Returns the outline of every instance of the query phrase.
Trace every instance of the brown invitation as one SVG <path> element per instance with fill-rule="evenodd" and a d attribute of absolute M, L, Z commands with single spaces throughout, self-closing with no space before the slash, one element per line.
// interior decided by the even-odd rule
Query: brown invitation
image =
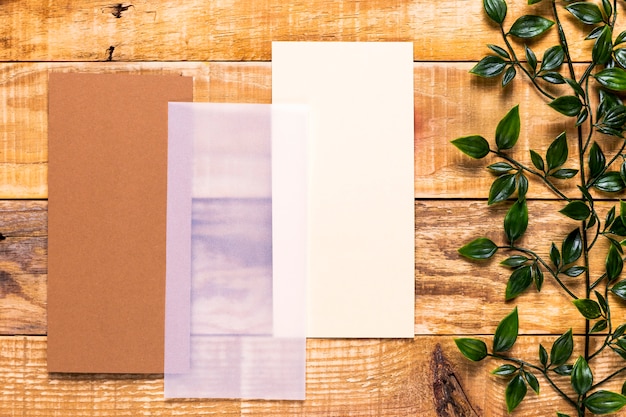
<path fill-rule="evenodd" d="M 142 75 L 51 73 L 49 79 L 49 126 L 48 365 L 48 372 L 122 373 L 163 373 L 166 237 L 167 145 L 167 123 L 168 101 L 193 101 L 193 83 L 191 77 Z"/>

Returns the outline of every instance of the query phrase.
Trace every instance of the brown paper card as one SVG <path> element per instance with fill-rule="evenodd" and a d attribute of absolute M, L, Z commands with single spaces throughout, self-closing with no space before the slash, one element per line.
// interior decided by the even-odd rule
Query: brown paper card
<path fill-rule="evenodd" d="M 49 171 L 48 372 L 129 373 L 163 373 L 165 285 L 167 154 L 167 101 L 192 101 L 193 78 L 174 76 L 145 76 L 110 74 L 71 74 L 51 73 L 49 80 Z"/>

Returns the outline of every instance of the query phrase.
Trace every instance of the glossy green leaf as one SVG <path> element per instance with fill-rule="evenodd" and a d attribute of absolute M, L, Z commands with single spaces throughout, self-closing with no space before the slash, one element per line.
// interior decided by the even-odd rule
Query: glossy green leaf
<path fill-rule="evenodd" d="M 576 277 L 580 275 L 586 271 L 586 268 L 582 266 L 573 266 L 569 268 L 568 268 L 561 272 L 566 275 L 570 277 Z"/>
<path fill-rule="evenodd" d="M 559 412 L 555 413 L 557 414 L 557 417 L 571 417 L 570 415 Z"/>
<path fill-rule="evenodd" d="M 504 87 L 507 85 L 515 78 L 516 74 L 516 70 L 514 66 L 510 66 L 505 72 L 503 77 L 502 80 L 502 87 Z"/>
<path fill-rule="evenodd" d="M 563 376 L 567 376 L 571 375 L 572 369 L 572 365 L 566 364 L 557 367 L 552 370 L 559 375 Z"/>
<path fill-rule="evenodd" d="M 602 4 L 604 11 L 605 15 L 610 18 L 613 12 L 613 8 L 611 4 L 610 0 L 602 0 Z"/>
<path fill-rule="evenodd" d="M 522 375 L 519 374 L 508 382 L 505 392 L 505 400 L 507 407 L 507 411 L 510 413 L 519 405 L 524 398 L 527 392 L 527 388 Z"/>
<path fill-rule="evenodd" d="M 611 192 L 609 193 L 619 192 L 625 189 L 626 185 L 622 179 L 620 173 L 613 171 L 609 171 L 600 176 L 594 184 L 594 188 L 604 192 Z"/>
<path fill-rule="evenodd" d="M 499 264 L 510 268 L 516 268 L 523 265 L 528 261 L 531 260 L 525 256 L 519 255 L 515 255 L 508 258 L 501 262 Z"/>
<path fill-rule="evenodd" d="M 595 319 L 601 316 L 601 310 L 599 305 L 596 301 L 589 299 L 577 299 L 572 301 L 572 302 L 583 316 L 587 319 Z"/>
<path fill-rule="evenodd" d="M 478 339 L 470 338 L 458 338 L 454 339 L 455 343 L 462 354 L 468 359 L 474 361 L 479 361 L 483 359 L 487 356 L 487 348 L 486 344 L 482 341 Z"/>
<path fill-rule="evenodd" d="M 626 236 L 626 226 L 622 220 L 621 217 L 617 217 L 613 222 L 610 227 L 610 232 L 613 234 L 620 236 Z"/>
<path fill-rule="evenodd" d="M 585 40 L 588 40 L 597 39 L 600 35 L 604 27 L 602 26 L 597 26 L 596 28 L 595 26 L 585 38 Z"/>
<path fill-rule="evenodd" d="M 583 97 L 585 96 L 585 93 L 583 89 L 577 81 L 569 78 L 564 78 L 565 82 L 571 87 L 578 96 Z"/>
<path fill-rule="evenodd" d="M 623 269 L 623 261 L 622 256 L 614 245 L 610 245 L 607 255 L 605 259 L 605 264 L 607 276 L 609 282 L 613 281 L 619 277 Z"/>
<path fill-rule="evenodd" d="M 606 165 L 606 159 L 603 152 L 600 147 L 596 142 L 593 142 L 589 152 L 588 162 L 589 170 L 589 174 L 590 178 L 594 178 L 598 176 L 604 169 Z"/>
<path fill-rule="evenodd" d="M 621 393 L 622 395 L 626 395 L 626 380 L 622 386 Z"/>
<path fill-rule="evenodd" d="M 470 259 L 475 259 L 475 260 L 491 258 L 497 251 L 497 247 L 494 242 L 487 238 L 478 238 L 460 248 L 458 251 L 461 255 Z"/>
<path fill-rule="evenodd" d="M 626 396 L 616 393 L 604 390 L 599 390 L 588 396 L 583 403 L 586 408 L 591 412 L 595 414 L 607 414 L 616 412 L 626 405 Z"/>
<path fill-rule="evenodd" d="M 528 5 L 531 5 L 539 3 L 544 0 L 528 0 Z"/>
<path fill-rule="evenodd" d="M 617 45 L 624 42 L 626 39 L 626 31 L 623 31 L 619 33 L 615 40 L 615 45 Z"/>
<path fill-rule="evenodd" d="M 608 310 L 608 305 L 606 300 L 604 296 L 597 291 L 594 291 L 594 293 L 597 299 L 601 309 L 604 314 L 607 314 Z"/>
<path fill-rule="evenodd" d="M 520 173 L 517 178 L 518 200 L 520 202 L 524 201 L 528 190 L 529 183 L 527 177 L 522 173 Z"/>
<path fill-rule="evenodd" d="M 521 237 L 526 231 L 528 224 L 528 210 L 525 198 L 524 200 L 515 202 L 508 211 L 504 219 L 504 230 L 508 240 L 512 243 Z"/>
<path fill-rule="evenodd" d="M 612 44 L 612 31 L 610 25 L 605 25 L 596 40 L 593 47 L 592 52 L 592 62 L 599 65 L 603 65 L 607 63 L 611 57 L 613 45 Z M 585 4 L 591 4 L 590 2 Z"/>
<path fill-rule="evenodd" d="M 620 200 L 620 217 L 624 222 L 626 219 L 626 201 L 622 200 Z"/>
<path fill-rule="evenodd" d="M 541 269 L 537 263 L 532 264 L 532 275 L 537 291 L 540 292 L 541 290 L 544 279 L 543 273 Z"/>
<path fill-rule="evenodd" d="M 580 126 L 583 123 L 588 119 L 589 113 L 587 109 L 585 108 L 583 108 L 581 112 L 579 114 L 576 121 L 576 126 Z"/>
<path fill-rule="evenodd" d="M 515 168 L 509 164 L 505 162 L 498 162 L 487 166 L 488 169 L 498 174 L 507 173 Z"/>
<path fill-rule="evenodd" d="M 550 174 L 550 176 L 551 176 L 558 179 L 568 179 L 574 177 L 578 172 L 578 170 L 574 169 L 569 169 L 563 168 L 565 169 L 560 169 Z"/>
<path fill-rule="evenodd" d="M 501 352 L 508 351 L 514 344 L 518 335 L 519 324 L 517 307 L 515 307 L 513 311 L 506 316 L 499 324 L 496 329 L 493 342 L 493 352 Z"/>
<path fill-rule="evenodd" d="M 555 23 L 541 16 L 531 15 L 526 15 L 517 19 L 513 24 L 509 32 L 512 35 L 519 38 L 532 38 L 540 35 L 547 31 L 547 30 Z"/>
<path fill-rule="evenodd" d="M 506 376 L 514 374 L 519 368 L 513 365 L 509 364 L 505 364 L 500 366 L 492 371 L 491 370 L 491 374 L 501 376 Z"/>
<path fill-rule="evenodd" d="M 626 48 L 618 48 L 613 51 L 614 56 L 615 60 L 622 68 L 626 68 Z"/>
<path fill-rule="evenodd" d="M 548 72 L 541 74 L 539 77 L 548 82 L 552 84 L 563 84 L 566 82 L 565 81 L 564 77 L 560 74 L 556 72 Z"/>
<path fill-rule="evenodd" d="M 501 24 L 504 20 L 506 16 L 507 10 L 507 6 L 505 0 L 483 0 L 483 6 L 488 16 L 496 23 Z"/>
<path fill-rule="evenodd" d="M 606 330 L 607 326 L 607 320 L 602 319 L 602 320 L 597 321 L 592 328 L 591 327 L 590 333 L 594 333 L 599 332 Z"/>
<path fill-rule="evenodd" d="M 527 61 L 528 64 L 531 70 L 530 72 L 533 74 L 536 72 L 537 64 L 537 59 L 535 54 L 532 50 L 532 49 L 525 45 L 525 54 Z"/>
<path fill-rule="evenodd" d="M 505 292 L 505 300 L 510 300 L 517 297 L 527 289 L 531 284 L 533 280 L 531 266 L 529 265 L 525 265 L 515 270 L 514 270 L 508 280 Z"/>
<path fill-rule="evenodd" d="M 515 106 L 501 119 L 497 126 L 495 137 L 496 144 L 499 150 L 511 149 L 516 143 L 519 137 L 520 131 L 520 125 L 519 106 Z"/>
<path fill-rule="evenodd" d="M 582 254 L 583 247 L 582 246 L 582 238 L 581 233 L 579 227 L 570 232 L 568 235 L 563 241 L 561 251 L 563 263 L 565 265 L 569 264 L 579 259 Z"/>
<path fill-rule="evenodd" d="M 552 101 L 548 105 L 560 113 L 564 115 L 572 117 L 577 116 L 582 109 L 583 106 L 579 98 L 575 96 L 561 96 Z"/>
<path fill-rule="evenodd" d="M 581 221 L 586 219 L 590 216 L 591 211 L 587 205 L 587 204 L 582 201 L 577 200 L 569 203 L 562 209 L 559 212 L 572 219 Z"/>
<path fill-rule="evenodd" d="M 563 48 L 559 45 L 548 48 L 544 53 L 543 58 L 540 67 L 540 72 L 546 71 L 550 71 L 556 69 L 561 66 L 564 61 L 565 56 Z"/>
<path fill-rule="evenodd" d="M 613 206 L 607 213 L 605 221 L 605 225 L 608 226 L 612 224 L 616 217 L 615 216 L 615 206 Z"/>
<path fill-rule="evenodd" d="M 626 183 L 626 160 L 624 161 L 623 161 L 620 167 L 620 176 L 625 183 Z"/>
<path fill-rule="evenodd" d="M 545 167 L 543 159 L 536 151 L 530 150 L 531 160 L 534 166 L 539 170 L 543 172 L 544 172 L 544 167 Z"/>
<path fill-rule="evenodd" d="M 467 136 L 458 138 L 452 141 L 451 143 L 465 154 L 471 157 L 476 159 L 480 159 L 486 156 L 489 152 L 489 145 L 487 141 L 481 136 L 477 135 Z"/>
<path fill-rule="evenodd" d="M 574 391 L 580 395 L 586 394 L 591 388 L 593 384 L 593 377 L 592 372 L 586 360 L 580 355 L 573 366 L 571 376 L 571 384 L 574 389 Z"/>
<path fill-rule="evenodd" d="M 611 292 L 623 300 L 626 300 L 626 281 L 620 281 L 611 288 Z"/>
<path fill-rule="evenodd" d="M 535 376 L 535 375 L 530 372 L 526 371 L 524 371 L 524 376 L 528 384 L 533 390 L 536 394 L 539 394 L 540 390 L 539 382 Z"/>
<path fill-rule="evenodd" d="M 540 343 L 539 348 L 539 360 L 543 367 L 546 367 L 548 362 L 548 355 L 546 349 Z"/>
<path fill-rule="evenodd" d="M 568 157 L 568 149 L 566 135 L 564 131 L 552 142 L 547 151 L 546 156 L 547 165 L 548 171 L 552 170 L 559 167 L 564 164 Z"/>
<path fill-rule="evenodd" d="M 549 254 L 552 262 L 557 268 L 561 265 L 561 257 L 560 253 L 558 249 L 554 243 L 552 243 Z"/>
<path fill-rule="evenodd" d="M 493 182 L 489 192 L 488 205 L 491 205 L 505 200 L 513 194 L 515 190 L 515 174 L 504 174 L 499 177 Z"/>
<path fill-rule="evenodd" d="M 616 105 L 609 109 L 604 115 L 601 121 L 604 125 L 617 129 L 620 129 L 626 122 L 626 107 L 622 105 Z"/>
<path fill-rule="evenodd" d="M 509 59 L 510 59 L 510 55 L 509 54 L 506 50 L 499 46 L 492 44 L 488 44 L 487 47 L 497 54 L 504 58 Z"/>
<path fill-rule="evenodd" d="M 573 341 L 572 330 L 570 329 L 565 333 L 558 338 L 554 343 L 551 349 L 550 356 L 550 363 L 554 366 L 559 366 L 564 364 L 568 360 L 571 355 L 573 351 Z"/>
<path fill-rule="evenodd" d="M 626 331 L 626 323 L 618 326 L 613 333 L 613 336 L 611 336 L 615 339 L 621 337 Z"/>
<path fill-rule="evenodd" d="M 586 24 L 596 24 L 602 22 L 603 20 L 602 12 L 600 11 L 599 7 L 592 3 L 582 2 L 576 2 L 565 7 L 568 11 L 574 15 L 577 19 Z"/>
<path fill-rule="evenodd" d="M 600 85 L 614 91 L 626 91 L 626 70 L 616 67 L 610 68 L 604 69 L 597 73 L 594 77 L 598 81 Z"/>
<path fill-rule="evenodd" d="M 477 63 L 470 71 L 470 73 L 483 77 L 487 78 L 496 76 L 502 73 L 506 67 L 506 63 L 501 57 L 497 56 L 486 56 Z"/>

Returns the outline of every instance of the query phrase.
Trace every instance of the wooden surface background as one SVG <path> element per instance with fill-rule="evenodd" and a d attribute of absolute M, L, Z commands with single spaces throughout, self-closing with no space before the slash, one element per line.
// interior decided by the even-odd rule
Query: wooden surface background
<path fill-rule="evenodd" d="M 523 122 L 519 148 L 523 159 L 531 142 L 541 153 L 564 126 L 555 111 L 542 111 L 531 120 L 527 117 L 532 107 L 545 105 L 543 99 L 519 80 L 503 95 L 497 82 L 470 77 L 468 70 L 488 51 L 484 44 L 497 42 L 497 29 L 484 17 L 481 0 L 187 0 L 144 0 L 116 5 L 93 0 L 44 2 L 32 0 L 0 0 L 0 234 L 0 310 L 0 416 L 134 416 L 138 415 L 303 416 L 505 416 L 503 381 L 488 374 L 496 362 L 474 364 L 462 359 L 453 344 L 453 336 L 476 335 L 488 341 L 500 319 L 514 307 L 503 302 L 506 273 L 495 261 L 483 266 L 460 260 L 455 250 L 463 243 L 484 233 L 499 242 L 504 207 L 487 208 L 485 199 L 492 177 L 481 168 L 485 165 L 462 156 L 449 142 L 459 136 L 476 133 L 492 136 L 498 120 L 518 102 Z M 410 41 L 414 43 L 416 271 L 415 339 L 409 340 L 309 340 L 307 346 L 307 400 L 303 402 L 218 400 L 163 401 L 163 375 L 51 375 L 46 372 L 47 166 L 47 79 L 49 71 L 66 71 L 193 75 L 196 101 L 269 103 L 271 99 L 271 44 L 272 40 L 347 41 Z M 577 334 L 585 325 L 567 299 L 547 280 L 541 296 L 528 292 L 519 298 L 521 334 L 516 351 L 534 359 L 538 341 L 548 345 L 572 325 Z M 519 416 L 554 415 L 554 409 L 570 412 L 545 385 L 539 397 L 531 394 L 515 414 Z M 551 226 L 554 213 L 533 223 L 526 236 L 559 240 L 572 225 Z M 560 205 L 531 182 L 531 212 L 555 213 Z M 577 60 L 590 45 L 582 41 L 583 30 L 565 16 L 565 26 L 580 35 L 570 46 Z M 526 1 L 509 1 L 509 14 L 519 16 L 527 11 Z M 539 52 L 555 43 L 554 33 L 531 45 Z M 603 362 L 607 367 L 616 359 L 614 354 Z M 125 115 L 111 115 L 112 123 Z"/>

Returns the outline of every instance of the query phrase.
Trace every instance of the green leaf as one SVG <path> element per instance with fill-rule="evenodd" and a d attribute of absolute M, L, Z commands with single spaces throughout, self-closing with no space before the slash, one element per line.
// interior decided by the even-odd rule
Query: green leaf
<path fill-rule="evenodd" d="M 620 410 L 626 403 L 626 396 L 616 393 L 604 390 L 599 390 L 588 396 L 583 403 L 588 410 L 595 414 L 605 414 L 614 413 Z"/>
<path fill-rule="evenodd" d="M 564 115 L 572 117 L 577 116 L 582 109 L 583 106 L 580 100 L 577 96 L 561 96 L 552 101 L 548 105 L 560 113 Z"/>
<path fill-rule="evenodd" d="M 487 348 L 486 344 L 482 341 L 477 339 L 469 338 L 458 338 L 454 340 L 457 346 L 457 347 L 466 358 L 473 361 L 479 361 L 483 359 L 487 356 Z"/>
<path fill-rule="evenodd" d="M 573 351 L 573 341 L 572 330 L 570 329 L 565 333 L 558 338 L 554 343 L 551 349 L 550 356 L 550 361 L 552 365 L 557 366 L 563 365 L 567 361 L 571 355 Z"/>
<path fill-rule="evenodd" d="M 565 265 L 569 264 L 577 260 L 581 256 L 582 252 L 582 239 L 580 230 L 577 228 L 570 232 L 563 242 L 561 251 L 563 263 Z"/>
<path fill-rule="evenodd" d="M 578 116 L 576 122 L 576 126 L 579 126 L 586 121 L 589 115 L 588 109 L 584 108 L 583 109 Z"/>
<path fill-rule="evenodd" d="M 607 110 L 602 119 L 602 123 L 607 126 L 617 129 L 621 129 L 626 121 L 626 107 L 622 105 L 617 105 Z"/>
<path fill-rule="evenodd" d="M 598 176 L 604 169 L 606 165 L 606 159 L 601 149 L 597 143 L 593 142 L 589 152 L 588 164 L 589 166 L 589 174 L 590 178 L 594 178 Z"/>
<path fill-rule="evenodd" d="M 572 369 L 572 365 L 565 364 L 557 367 L 552 370 L 559 375 L 563 376 L 567 376 L 571 375 Z"/>
<path fill-rule="evenodd" d="M 512 35 L 519 38 L 532 38 L 541 35 L 555 23 L 541 16 L 529 15 L 525 15 L 517 19 L 513 24 L 509 32 Z"/>
<path fill-rule="evenodd" d="M 508 413 L 511 413 L 521 402 L 524 398 L 527 392 L 527 388 L 523 378 L 521 374 L 518 374 L 508 383 L 505 392 L 505 399 Z"/>
<path fill-rule="evenodd" d="M 603 295 L 598 292 L 599 291 L 594 291 L 594 295 L 595 293 L 597 300 L 598 298 L 598 303 L 604 314 L 607 314 L 608 310 L 608 305 L 606 300 Z"/>
<path fill-rule="evenodd" d="M 532 5 L 538 3 L 539 3 L 544 0 L 528 0 L 528 5 Z"/>
<path fill-rule="evenodd" d="M 491 374 L 501 376 L 506 376 L 511 375 L 517 371 L 519 369 L 515 366 L 510 364 L 505 364 L 500 366 L 492 371 L 491 370 Z"/>
<path fill-rule="evenodd" d="M 525 256 L 517 255 L 515 255 L 508 258 L 501 262 L 500 261 L 500 265 L 501 265 L 512 268 L 516 268 L 520 266 L 525 264 L 526 262 L 530 260 L 530 259 Z"/>
<path fill-rule="evenodd" d="M 498 150 L 510 149 L 515 145 L 519 137 L 520 130 L 519 104 L 510 110 L 500 121 L 496 129 L 495 139 Z"/>
<path fill-rule="evenodd" d="M 488 169 L 496 173 L 506 173 L 514 169 L 514 167 L 509 164 L 505 162 L 498 162 L 487 166 Z"/>
<path fill-rule="evenodd" d="M 622 221 L 626 220 L 626 201 L 622 200 L 620 200 L 620 217 L 622 220 Z"/>
<path fill-rule="evenodd" d="M 560 253 L 558 249 L 554 243 L 552 243 L 549 255 L 552 262 L 557 268 L 560 266 L 561 262 L 561 257 Z"/>
<path fill-rule="evenodd" d="M 615 339 L 621 337 L 626 331 L 626 324 L 622 324 L 618 326 L 613 333 L 612 338 Z"/>
<path fill-rule="evenodd" d="M 611 288 L 611 292 L 623 300 L 626 300 L 626 281 L 620 281 Z M 626 325 L 625 324 L 624 329 L 626 329 Z"/>
<path fill-rule="evenodd" d="M 543 273 L 537 263 L 532 264 L 532 272 L 533 280 L 534 280 L 537 291 L 540 292 L 541 290 L 544 279 Z"/>
<path fill-rule="evenodd" d="M 613 10 L 610 0 L 602 0 L 602 5 L 605 13 L 608 18 L 609 16 L 609 19 L 612 14 Z"/>
<path fill-rule="evenodd" d="M 622 68 L 626 68 L 626 48 L 618 48 L 613 51 L 614 56 L 615 60 Z"/>
<path fill-rule="evenodd" d="M 483 77 L 487 78 L 496 76 L 502 73 L 506 67 L 506 63 L 501 57 L 497 56 L 486 56 L 477 63 L 470 71 L 470 73 Z"/>
<path fill-rule="evenodd" d="M 619 33 L 615 40 L 615 45 L 617 45 L 624 42 L 626 39 L 626 31 L 621 31 L 623 32 Z"/>
<path fill-rule="evenodd" d="M 527 177 L 522 173 L 520 173 L 517 179 L 518 197 L 518 201 L 521 202 L 526 199 L 525 198 L 528 190 L 528 188 L 529 183 Z"/>
<path fill-rule="evenodd" d="M 585 96 L 585 92 L 577 81 L 569 78 L 564 78 L 565 82 L 571 87 L 578 96 L 583 97 Z"/>
<path fill-rule="evenodd" d="M 551 176 L 558 179 L 568 179 L 574 177 L 578 172 L 578 170 L 574 169 L 560 169 L 550 174 L 550 176 Z"/>
<path fill-rule="evenodd" d="M 501 352 L 508 351 L 514 344 L 517 338 L 519 325 L 517 307 L 515 307 L 513 311 L 506 316 L 499 324 L 496 329 L 493 342 L 493 352 Z"/>
<path fill-rule="evenodd" d="M 559 212 L 572 219 L 581 221 L 586 219 L 590 216 L 591 211 L 587 205 L 587 204 L 582 201 L 577 200 L 569 203 L 562 209 Z"/>
<path fill-rule="evenodd" d="M 583 316 L 587 319 L 595 319 L 601 316 L 601 311 L 600 307 L 596 301 L 589 299 L 577 299 L 572 301 L 572 302 Z"/>
<path fill-rule="evenodd" d="M 571 376 L 571 384 L 574 389 L 574 391 L 580 395 L 586 394 L 591 388 L 593 384 L 593 376 L 590 368 L 586 360 L 580 355 L 573 366 Z"/>
<path fill-rule="evenodd" d="M 613 222 L 611 225 L 610 230 L 611 233 L 620 236 L 626 236 L 626 227 L 624 223 L 621 218 L 622 217 L 617 217 Z"/>
<path fill-rule="evenodd" d="M 528 224 L 528 210 L 525 198 L 524 200 L 515 202 L 508 211 L 504 219 L 504 230 L 508 240 L 511 244 L 522 236 L 526 231 Z"/>
<path fill-rule="evenodd" d="M 496 23 L 501 24 L 504 20 L 506 16 L 507 10 L 507 6 L 504 0 L 483 0 L 483 5 L 486 12 L 489 17 Z"/>
<path fill-rule="evenodd" d="M 615 206 L 613 206 L 608 212 L 605 221 L 605 223 L 607 226 L 612 224 L 615 219 Z"/>
<path fill-rule="evenodd" d="M 586 268 L 582 266 L 573 266 L 563 271 L 564 274 L 570 277 L 576 277 L 580 275 L 586 271 Z"/>
<path fill-rule="evenodd" d="M 592 51 L 592 61 L 596 64 L 602 65 L 606 64 L 611 57 L 612 49 L 612 31 L 610 25 L 605 25 L 602 30 L 595 42 Z M 592 3 L 585 3 L 588 4 Z"/>
<path fill-rule="evenodd" d="M 506 50 L 499 46 L 491 44 L 488 44 L 487 47 L 497 54 L 504 58 L 509 59 L 510 59 L 510 55 L 509 54 Z"/>
<path fill-rule="evenodd" d="M 515 174 L 504 174 L 497 178 L 493 183 L 489 191 L 488 206 L 505 200 L 513 194 L 515 190 Z"/>
<path fill-rule="evenodd" d="M 544 172 L 544 162 L 542 157 L 536 151 L 530 150 L 531 160 L 534 166 L 539 170 L 543 172 Z"/>
<path fill-rule="evenodd" d="M 527 371 L 524 371 L 524 375 L 526 380 L 528 384 L 533 390 L 536 394 L 539 394 L 540 390 L 539 382 L 538 381 L 534 374 L 531 373 Z"/>
<path fill-rule="evenodd" d="M 557 72 L 547 72 L 545 73 L 540 75 L 540 78 L 552 84 L 563 84 L 565 83 L 565 79 L 562 75 Z"/>
<path fill-rule="evenodd" d="M 605 320 L 604 319 L 596 322 L 590 331 L 590 333 L 600 332 L 606 330 L 607 326 L 607 320 Z"/>
<path fill-rule="evenodd" d="M 625 183 L 626 183 L 626 160 L 623 162 L 622 163 L 620 169 L 620 176 Z"/>
<path fill-rule="evenodd" d="M 622 395 L 626 395 L 626 380 L 622 386 L 621 393 Z"/>
<path fill-rule="evenodd" d="M 594 187 L 599 190 L 605 192 L 619 192 L 623 190 L 626 186 L 619 172 L 609 171 L 600 176 L 596 182 L 594 183 Z"/>
<path fill-rule="evenodd" d="M 623 69 L 614 67 L 610 68 L 604 69 L 597 73 L 594 77 L 602 86 L 615 91 L 626 91 L 626 71 Z"/>
<path fill-rule="evenodd" d="M 516 71 L 515 67 L 511 66 L 505 71 L 503 78 L 502 79 L 502 87 L 504 87 L 510 83 L 515 77 L 516 75 Z"/>
<path fill-rule="evenodd" d="M 546 367 L 548 360 L 548 355 L 546 349 L 540 343 L 539 348 L 539 360 L 543 367 Z"/>
<path fill-rule="evenodd" d="M 480 159 L 486 156 L 489 152 L 489 145 L 487 141 L 481 136 L 477 135 L 467 136 L 458 138 L 452 141 L 451 143 L 465 154 L 471 157 L 476 159 Z"/>
<path fill-rule="evenodd" d="M 623 260 L 621 255 L 613 244 L 609 248 L 605 261 L 605 264 L 607 275 L 609 282 L 613 281 L 618 278 L 621 273 L 623 269 Z"/>
<path fill-rule="evenodd" d="M 531 73 L 535 74 L 534 73 L 536 72 L 537 64 L 537 59 L 535 54 L 526 44 L 525 46 L 525 54 L 529 67 L 530 65 Z"/>
<path fill-rule="evenodd" d="M 557 417 L 571 417 L 570 415 L 558 412 L 557 413 Z"/>
<path fill-rule="evenodd" d="M 458 251 L 461 255 L 470 259 L 487 259 L 492 257 L 497 251 L 497 247 L 494 242 L 487 238 L 478 238 L 460 248 Z"/>
<path fill-rule="evenodd" d="M 507 283 L 505 294 L 505 300 L 507 301 L 517 297 L 523 292 L 531 285 L 532 281 L 532 271 L 530 265 L 525 265 L 513 271 Z"/>
<path fill-rule="evenodd" d="M 544 53 L 540 68 L 540 72 L 546 71 L 550 71 L 556 69 L 561 66 L 564 61 L 565 56 L 563 48 L 559 45 L 548 48 Z"/>
<path fill-rule="evenodd" d="M 567 159 L 568 155 L 568 150 L 566 136 L 565 132 L 563 132 L 552 142 L 548 149 L 546 155 L 546 159 L 549 172 L 550 171 L 564 164 Z"/>
<path fill-rule="evenodd" d="M 565 7 L 568 11 L 574 15 L 577 19 L 586 24 L 596 24 L 602 22 L 603 20 L 602 12 L 600 10 L 595 4 L 583 2 L 576 2 Z"/>

